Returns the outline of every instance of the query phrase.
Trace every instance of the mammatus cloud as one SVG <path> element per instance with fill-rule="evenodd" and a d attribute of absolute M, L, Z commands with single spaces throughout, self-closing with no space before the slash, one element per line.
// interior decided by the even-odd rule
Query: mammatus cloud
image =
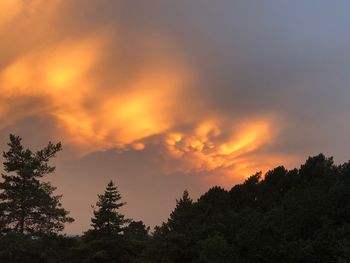
<path fill-rule="evenodd" d="M 252 167 L 252 163 L 249 159 L 250 155 L 255 155 L 255 151 L 270 143 L 274 135 L 271 127 L 274 122 L 270 119 L 266 118 L 264 119 L 250 120 L 242 121 L 235 125 L 226 120 L 222 122 L 208 121 L 199 124 L 192 130 L 186 133 L 174 132 L 166 134 L 166 138 L 165 143 L 170 155 L 174 158 L 181 161 L 176 168 L 179 172 L 192 172 L 196 173 L 207 172 L 212 172 L 217 176 L 221 175 L 238 176 L 247 176 L 257 167 Z M 262 169 L 264 163 L 260 163 Z"/>
<path fill-rule="evenodd" d="M 128 204 L 128 213 L 153 225 L 166 218 L 173 207 L 175 198 L 187 187 L 196 198 L 214 183 L 229 187 L 255 172 L 283 164 L 290 168 L 299 164 L 306 156 L 323 152 L 327 155 L 334 155 L 338 163 L 348 160 L 349 148 L 346 143 L 350 129 L 347 119 L 350 112 L 348 100 L 350 95 L 348 66 L 349 62 L 349 2 L 318 1 L 318 8 L 303 1 L 253 1 L 237 0 L 199 1 L 65 0 L 0 0 L 0 144 L 5 150 L 8 132 L 18 132 L 31 147 L 38 147 L 50 140 L 62 140 L 66 149 L 57 159 L 57 175 L 50 178 L 64 195 L 67 205 L 79 222 L 67 232 L 80 233 L 89 227 L 91 211 L 96 195 L 111 178 L 116 180 Z M 81 191 L 77 196 L 77 186 Z"/>
<path fill-rule="evenodd" d="M 147 32 L 131 36 L 119 28 L 117 23 L 112 26 L 87 28 L 73 35 L 63 29 L 60 21 L 67 19 L 61 7 L 62 1 L 45 2 L 40 0 L 20 1 L 2 0 L 0 8 L 8 10 L 0 15 L 0 34 L 5 36 L 12 28 L 22 30 L 21 34 L 10 34 L 0 47 L 9 51 L 9 56 L 4 56 L 0 71 L 0 107 L 1 129 L 24 118 L 35 116 L 48 116 L 53 119 L 57 130 L 57 137 L 74 146 L 83 154 L 113 148 L 121 150 L 143 150 L 155 141 L 148 138 L 157 137 L 156 143 L 163 146 L 166 158 L 177 162 L 176 166 L 168 166 L 164 169 L 169 172 L 199 173 L 204 172 L 246 176 L 253 172 L 259 165 L 251 161 L 255 153 L 265 146 L 270 144 L 279 131 L 272 128 L 276 120 L 275 116 L 268 115 L 233 118 L 227 113 L 217 110 L 208 103 L 210 99 L 196 90 L 196 70 L 164 34 Z M 131 39 L 137 43 L 129 43 L 140 56 L 136 61 L 134 55 L 126 56 L 122 53 L 128 43 Z M 11 48 L 11 42 L 19 40 L 20 44 Z M 46 36 L 51 36 L 43 42 Z"/>

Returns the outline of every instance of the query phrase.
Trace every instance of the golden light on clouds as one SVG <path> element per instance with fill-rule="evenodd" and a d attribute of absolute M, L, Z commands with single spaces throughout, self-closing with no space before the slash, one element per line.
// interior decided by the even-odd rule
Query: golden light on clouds
<path fill-rule="evenodd" d="M 109 83 L 110 87 L 101 87 L 96 84 L 100 77 L 93 72 L 106 55 L 103 51 L 108 38 L 102 35 L 95 35 L 84 39 L 64 41 L 38 51 L 33 51 L 19 58 L 8 65 L 0 74 L 0 83 L 3 88 L 1 97 L 10 99 L 22 97 L 28 99 L 44 99 L 46 103 L 31 109 L 31 114 L 48 114 L 55 118 L 59 127 L 66 131 L 67 135 L 65 139 L 88 151 L 107 149 L 113 147 L 122 147 L 128 144 L 135 145 L 134 150 L 143 148 L 138 144 L 134 144 L 135 141 L 163 132 L 171 127 L 177 95 L 182 91 L 185 76 L 177 66 L 160 67 L 151 63 L 141 72 L 137 74 L 122 87 L 118 87 L 118 79 L 114 79 L 113 82 Z M 27 117 L 27 111 L 22 111 L 15 121 L 20 118 Z M 116 64 L 116 68 L 124 66 Z"/>
<path fill-rule="evenodd" d="M 66 101 L 73 98 L 74 99 L 89 85 L 88 80 L 88 75 L 89 71 L 96 63 L 100 56 L 99 51 L 101 47 L 99 39 L 91 38 L 91 39 L 72 41 L 66 41 L 52 46 L 43 50 L 32 52 L 18 59 L 4 69 L 1 75 L 1 81 L 3 88 L 3 95 L 8 97 L 19 96 L 50 96 L 55 99 Z"/>
<path fill-rule="evenodd" d="M 179 57 L 177 52 L 160 37 L 140 36 L 138 40 L 145 56 L 140 58 L 137 66 L 118 59 L 111 62 L 109 49 L 113 48 L 115 54 L 122 52 L 109 30 L 104 28 L 91 30 L 74 36 L 64 34 L 65 29 L 61 28 L 52 21 L 48 23 L 47 17 L 59 17 L 58 10 L 59 1 L 52 2 L 47 6 L 47 1 L 39 0 L 22 1 L 18 0 L 0 0 L 0 10 L 7 10 L 0 13 L 0 29 L 16 28 L 25 19 L 27 26 L 21 28 L 23 34 L 35 38 L 30 34 L 28 25 L 35 25 L 40 33 L 37 39 L 41 39 L 46 35 L 55 35 L 54 41 L 49 41 L 44 45 L 33 45 L 33 38 L 26 49 L 12 49 L 14 55 L 6 60 L 0 69 L 0 100 L 8 102 L 0 106 L 1 128 L 30 116 L 48 116 L 54 120 L 59 138 L 79 149 L 84 153 L 113 148 L 126 148 L 141 151 L 147 149 L 148 138 L 154 136 L 164 138 L 161 142 L 167 152 L 168 157 L 181 162 L 181 165 L 169 169 L 191 172 L 214 171 L 224 169 L 226 173 L 238 172 L 245 175 L 252 166 L 248 156 L 271 141 L 273 136 L 272 129 L 273 119 L 268 117 L 253 118 L 246 120 L 230 120 L 229 116 L 212 116 L 210 107 L 204 109 L 197 105 L 206 105 L 207 98 L 197 92 L 196 96 L 190 99 L 185 96 L 191 93 L 195 70 L 189 67 L 185 58 Z M 3 44 L 10 51 L 11 42 L 18 39 L 7 39 Z M 125 77 L 119 77 L 123 70 L 133 73 Z M 123 34 L 116 30 L 118 37 L 118 41 L 123 41 Z M 193 128 L 181 129 L 177 127 L 188 125 Z M 45 21 L 40 21 L 41 16 L 45 16 Z M 28 101 L 36 101 L 28 106 Z"/>
<path fill-rule="evenodd" d="M 0 2 L 0 10 L 4 10 L 1 12 L 0 13 L 0 29 L 3 25 L 4 26 L 7 24 L 18 15 L 20 14 L 22 6 L 21 4 L 21 0 L 3 0 L 1 1 Z"/>
<path fill-rule="evenodd" d="M 57 9 L 62 0 L 49 0 L 51 1 L 43 0 L 0 0 L 0 33 L 2 30 L 9 31 L 18 30 L 25 34 L 30 33 L 34 34 L 38 32 L 42 32 L 43 28 L 47 29 L 50 24 L 51 20 L 55 17 Z M 35 26 L 35 32 L 33 27 L 31 26 Z M 23 32 L 27 30 L 30 32 Z M 36 24 L 39 22 L 42 24 Z"/>
<path fill-rule="evenodd" d="M 213 121 L 202 123 L 193 131 L 188 133 L 171 133 L 167 135 L 165 142 L 169 151 L 174 158 L 180 159 L 184 162 L 183 166 L 177 168 L 187 172 L 196 172 L 213 171 L 219 169 L 224 170 L 225 175 L 243 175 L 248 176 L 252 171 L 249 163 L 245 160 L 245 156 L 253 152 L 262 146 L 269 143 L 272 139 L 273 135 L 271 127 L 272 123 L 272 119 L 267 118 L 255 120 L 246 121 L 228 129 L 226 122 L 225 128 L 221 127 Z M 225 137 L 222 133 L 226 133 Z M 229 130 L 229 135 L 226 134 Z M 238 169 L 241 172 L 237 173 Z"/>

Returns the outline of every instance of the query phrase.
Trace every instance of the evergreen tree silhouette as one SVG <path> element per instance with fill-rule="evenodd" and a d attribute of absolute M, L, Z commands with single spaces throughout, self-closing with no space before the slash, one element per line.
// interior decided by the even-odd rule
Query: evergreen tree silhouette
<path fill-rule="evenodd" d="M 54 172 L 55 168 L 47 163 L 62 149 L 61 143 L 53 144 L 51 142 L 43 149 L 33 153 L 30 149 L 25 149 L 21 143 L 22 139 L 19 136 L 11 135 L 8 145 L 10 149 L 3 153 L 4 161 L 4 170 L 9 174 L 2 174 L 3 181 L 0 184 L 0 195 L 2 222 L 6 231 L 12 231 L 29 234 L 38 235 L 54 233 L 61 231 L 64 227 L 64 223 L 74 221 L 62 207 L 60 201 L 62 195 L 54 196 L 53 192 L 57 189 L 47 182 L 41 182 L 40 179 L 44 176 Z"/>
<path fill-rule="evenodd" d="M 197 256 L 197 252 L 194 248 L 193 245 L 195 237 L 195 230 L 196 226 L 194 220 L 194 207 L 193 202 L 187 190 L 185 190 L 180 199 L 176 200 L 176 207 L 171 213 L 167 222 L 160 227 L 156 228 L 154 235 L 154 239 L 155 245 L 152 252 L 154 254 L 158 254 L 162 255 L 158 259 L 157 256 L 152 259 L 157 262 L 181 262 L 185 263 L 194 262 L 194 260 Z"/>
<path fill-rule="evenodd" d="M 103 235 L 108 235 L 120 234 L 123 230 L 124 224 L 128 222 L 121 213 L 117 212 L 121 207 L 127 203 L 123 202 L 120 202 L 121 196 L 114 183 L 110 181 L 107 186 L 105 191 L 103 195 L 98 195 L 98 200 L 96 204 L 97 208 L 94 212 L 94 216 L 91 220 L 92 222 L 93 232 Z"/>

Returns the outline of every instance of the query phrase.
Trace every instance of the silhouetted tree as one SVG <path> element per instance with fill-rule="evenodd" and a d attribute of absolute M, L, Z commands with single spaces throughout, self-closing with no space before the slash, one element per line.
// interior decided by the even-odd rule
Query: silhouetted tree
<path fill-rule="evenodd" d="M 257 203 L 257 197 L 258 189 L 261 179 L 262 174 L 263 173 L 259 172 L 255 174 L 246 179 L 244 183 L 239 185 L 234 186 L 230 191 L 230 193 L 234 209 L 238 211 L 239 211 L 248 207 L 254 207 Z"/>
<path fill-rule="evenodd" d="M 111 262 L 118 263 L 116 262 L 127 263 L 129 257 L 132 253 L 123 232 L 127 223 L 130 222 L 118 210 L 127 203 L 121 201 L 121 196 L 117 188 L 111 180 L 105 190 L 104 194 L 98 196 L 98 200 L 96 204 L 96 208 L 94 211 L 94 216 L 91 220 L 93 228 L 85 233 L 84 240 L 85 244 L 84 245 L 83 252 L 86 256 L 84 262 L 96 262 L 100 263 L 107 262 Z"/>
<path fill-rule="evenodd" d="M 225 238 L 217 234 L 210 236 L 204 240 L 199 242 L 200 244 L 200 252 L 199 259 L 194 262 L 199 263 L 229 263 L 233 262 L 230 257 L 230 248 Z"/>
<path fill-rule="evenodd" d="M 130 253 L 128 262 L 144 262 L 145 252 L 145 250 L 150 240 L 149 229 L 149 227 L 146 227 L 144 223 L 141 221 L 131 221 L 128 225 L 124 230 L 124 236 L 129 248 Z"/>
<path fill-rule="evenodd" d="M 334 175 L 334 168 L 335 170 L 333 159 L 332 157 L 328 158 L 325 157 L 323 153 L 313 157 L 309 157 L 304 165 L 301 166 L 299 172 L 300 176 L 304 178 L 310 179 L 322 177 L 325 178 L 326 176 L 330 176 Z"/>
<path fill-rule="evenodd" d="M 202 227 L 196 231 L 198 232 L 200 229 L 200 237 L 204 238 L 215 233 L 219 233 L 224 236 L 230 232 L 231 225 L 232 201 L 229 192 L 224 189 L 217 186 L 213 187 L 200 197 L 195 205 L 195 216 L 198 222 L 203 222 Z"/>
<path fill-rule="evenodd" d="M 61 143 L 55 144 L 49 143 L 45 148 L 36 152 L 24 148 L 21 142 L 21 138 L 11 134 L 8 145 L 10 149 L 3 153 L 4 161 L 4 170 L 8 173 L 1 176 L 3 180 L 0 184 L 0 196 L 2 220 L 1 221 L 7 231 L 15 231 L 21 233 L 26 233 L 36 235 L 55 233 L 64 229 L 64 223 L 73 221 L 66 210 L 62 208 L 60 201 L 62 196 L 54 196 L 53 193 L 56 188 L 47 182 L 41 182 L 40 179 L 44 176 L 54 172 L 55 168 L 47 163 L 62 149 Z"/>
<path fill-rule="evenodd" d="M 125 225 L 128 221 L 124 217 L 118 210 L 127 203 L 121 201 L 121 196 L 117 188 L 111 180 L 107 186 L 105 191 L 103 195 L 98 195 L 99 199 L 96 204 L 97 208 L 94 212 L 94 216 L 91 220 L 92 222 L 91 226 L 93 227 L 92 231 L 98 234 L 103 236 L 105 235 L 109 236 L 119 234 L 122 232 Z"/>
<path fill-rule="evenodd" d="M 214 187 L 200 197 L 197 202 L 192 202 L 185 196 L 178 202 L 167 223 L 157 227 L 150 245 L 154 254 L 149 256 L 150 262 L 227 262 L 248 263 L 252 262 L 263 263 L 285 262 L 290 263 L 341 263 L 350 262 L 350 162 L 338 166 L 334 165 L 332 158 L 327 158 L 322 154 L 310 158 L 298 169 L 288 170 L 281 166 L 267 172 L 263 178 L 261 173 L 256 173 L 241 184 L 234 186 L 229 192 L 219 187 Z"/>
<path fill-rule="evenodd" d="M 288 170 L 281 166 L 267 172 L 263 178 L 262 173 L 256 173 L 241 184 L 235 186 L 229 191 L 217 186 L 211 188 L 194 203 L 186 190 L 177 202 L 176 206 L 165 223 L 155 229 L 152 235 L 148 235 L 148 230 L 142 221 L 127 221 L 118 209 L 124 205 L 116 186 L 110 181 L 104 194 L 100 195 L 92 222 L 93 229 L 84 234 L 83 238 L 70 238 L 53 235 L 35 238 L 17 233 L 8 233 L 0 236 L 0 262 L 27 263 L 25 262 L 86 263 L 178 263 L 213 263 L 218 262 L 253 263 L 341 263 L 350 262 L 350 162 L 336 166 L 331 159 L 321 154 L 310 158 L 298 169 Z M 0 219 L 7 218 L 0 214 Z M 0 206 L 8 204 L 1 202 Z"/>
<path fill-rule="evenodd" d="M 187 190 L 184 190 L 182 197 L 178 200 L 176 200 L 176 206 L 170 215 L 167 223 L 163 224 L 163 226 L 157 229 L 154 237 L 156 242 L 161 246 L 159 248 L 155 247 L 156 250 L 164 250 L 164 257 L 158 261 L 161 262 L 192 262 L 195 257 L 196 250 L 194 247 L 195 243 L 192 241 L 195 239 L 193 230 L 197 227 L 196 226 L 193 221 L 193 202 Z"/>
<path fill-rule="evenodd" d="M 0 262 L 9 263 L 75 263 L 82 262 L 75 257 L 74 248 L 78 246 L 79 239 L 72 237 L 61 236 L 57 235 L 43 236 L 39 238 L 33 238 L 27 235 L 23 235 L 19 233 L 12 232 L 0 238 Z"/>

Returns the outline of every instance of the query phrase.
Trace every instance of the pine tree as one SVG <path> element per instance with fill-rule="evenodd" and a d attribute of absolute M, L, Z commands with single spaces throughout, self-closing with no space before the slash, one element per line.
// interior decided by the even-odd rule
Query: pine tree
<path fill-rule="evenodd" d="M 127 203 L 123 202 L 120 202 L 121 196 L 114 183 L 110 181 L 107 186 L 104 195 L 98 195 L 99 200 L 95 205 L 99 208 L 96 210 L 94 210 L 94 218 L 91 219 L 92 223 L 91 225 L 93 228 L 92 232 L 94 232 L 103 236 L 105 235 L 109 236 L 117 234 L 120 234 L 123 230 L 124 225 L 128 220 L 125 219 L 123 215 L 118 212 L 119 207 L 120 208 Z"/>
<path fill-rule="evenodd" d="M 193 205 L 193 201 L 190 197 L 189 193 L 186 189 L 183 193 L 182 197 L 178 200 L 176 200 L 176 208 L 172 212 L 170 215 L 169 222 L 168 220 L 168 225 L 171 231 L 186 231 L 188 227 L 188 220 L 192 218 Z"/>
<path fill-rule="evenodd" d="M 10 149 L 3 153 L 4 161 L 4 170 L 9 174 L 2 174 L 2 181 L 0 184 L 0 199 L 2 219 L 6 231 L 14 231 L 16 232 L 37 235 L 55 233 L 64 229 L 64 223 L 75 221 L 70 217 L 68 217 L 68 212 L 62 208 L 60 201 L 62 196 L 54 196 L 53 192 L 57 189 L 47 182 L 41 182 L 40 179 L 44 176 L 54 172 L 55 168 L 47 163 L 62 149 L 61 143 L 55 144 L 50 143 L 43 149 L 33 153 L 30 149 L 25 149 L 21 143 L 22 139 L 19 136 L 11 135 L 8 145 Z"/>
<path fill-rule="evenodd" d="M 122 214 L 118 210 L 127 203 L 119 201 L 121 200 L 121 196 L 117 188 L 111 180 L 107 186 L 104 193 L 98 196 L 98 198 L 91 222 L 92 229 L 88 230 L 85 234 L 83 239 L 84 245 L 84 262 L 94 262 L 105 263 L 116 262 L 114 263 L 123 262 L 130 262 L 128 259 L 131 254 L 130 247 L 124 235 L 125 225 L 130 220 L 126 220 Z"/>
<path fill-rule="evenodd" d="M 190 196 L 187 190 L 184 190 L 182 197 L 178 200 L 176 200 L 176 205 L 175 209 L 171 213 L 167 223 L 162 226 L 158 231 L 158 237 L 155 239 L 161 239 L 162 243 L 158 249 L 159 250 L 165 250 L 165 255 L 161 262 L 181 262 L 185 263 L 190 262 L 194 262 L 194 259 L 198 257 L 196 249 L 194 247 L 194 240 L 197 234 L 195 230 L 196 222 L 194 222 L 195 215 L 194 212 L 194 206 L 193 201 Z"/>

